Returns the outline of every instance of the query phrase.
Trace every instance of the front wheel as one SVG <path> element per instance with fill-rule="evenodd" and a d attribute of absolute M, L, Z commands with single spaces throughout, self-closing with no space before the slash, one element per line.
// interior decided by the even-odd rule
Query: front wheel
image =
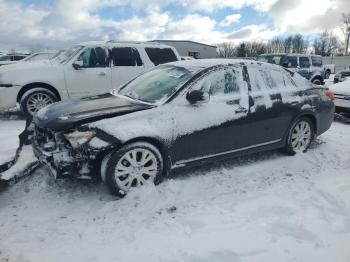
<path fill-rule="evenodd" d="M 308 149 L 314 137 L 314 132 L 313 123 L 307 118 L 303 117 L 294 122 L 289 131 L 287 139 L 286 151 L 288 154 L 293 155 L 297 153 L 297 152 L 301 152 L 305 153 Z"/>
<path fill-rule="evenodd" d="M 136 142 L 127 145 L 107 155 L 102 166 L 102 177 L 111 193 L 118 196 L 123 197 L 133 188 L 142 186 L 149 183 L 155 183 L 161 177 L 163 170 L 163 159 L 161 154 L 157 148 L 151 144 L 144 142 Z"/>
<path fill-rule="evenodd" d="M 27 116 L 31 117 L 42 108 L 48 106 L 48 105 L 58 101 L 57 97 L 54 93 L 47 89 L 43 88 L 34 88 L 24 93 L 24 94 L 21 99 L 20 104 L 21 109 L 25 116 Z"/>

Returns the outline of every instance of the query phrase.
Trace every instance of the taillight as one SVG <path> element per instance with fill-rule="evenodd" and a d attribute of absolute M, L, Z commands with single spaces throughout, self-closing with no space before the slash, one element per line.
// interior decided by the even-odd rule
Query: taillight
<path fill-rule="evenodd" d="M 333 100 L 331 101 L 335 100 L 335 96 L 333 92 L 331 91 L 327 91 L 326 94 L 327 97 L 331 99 L 329 100 Z"/>

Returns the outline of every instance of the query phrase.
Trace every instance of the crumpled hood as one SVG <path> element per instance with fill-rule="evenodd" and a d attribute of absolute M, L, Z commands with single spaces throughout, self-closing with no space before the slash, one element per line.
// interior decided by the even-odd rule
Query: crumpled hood
<path fill-rule="evenodd" d="M 120 96 L 115 96 L 109 93 L 99 95 L 61 102 L 59 102 L 41 109 L 34 117 L 34 122 L 38 127 L 55 131 L 61 131 L 70 129 L 83 124 L 97 121 L 102 119 L 109 118 L 151 108 L 155 106 L 149 104 L 143 103 Z"/>

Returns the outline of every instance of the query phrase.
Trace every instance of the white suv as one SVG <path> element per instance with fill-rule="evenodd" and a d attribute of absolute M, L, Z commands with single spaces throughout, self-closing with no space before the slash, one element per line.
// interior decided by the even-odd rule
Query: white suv
<path fill-rule="evenodd" d="M 41 108 L 47 105 L 57 101 L 75 98 L 102 93 L 118 87 L 146 71 L 160 64 L 180 60 L 180 57 L 174 47 L 150 43 L 142 43 L 105 41 L 103 42 L 89 42 L 76 45 L 68 49 L 57 57 L 47 61 L 41 61 L 26 63 L 21 63 L 0 68 L 0 111 L 4 111 L 19 105 L 22 111 L 27 115 L 32 115 Z"/>

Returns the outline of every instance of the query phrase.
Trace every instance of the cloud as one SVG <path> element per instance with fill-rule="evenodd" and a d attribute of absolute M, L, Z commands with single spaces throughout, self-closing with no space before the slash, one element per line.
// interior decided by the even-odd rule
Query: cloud
<path fill-rule="evenodd" d="M 339 33 L 341 12 L 350 13 L 350 0 L 344 0 L 189 0 L 81 0 L 77 1 L 69 0 L 56 0 L 52 6 L 45 6 L 24 4 L 18 0 L 0 0 L 0 48 L 12 48 L 39 46 L 46 46 L 59 48 L 85 41 L 94 40 L 137 40 L 141 41 L 156 39 L 184 39 L 214 44 L 226 41 L 238 42 L 242 40 L 266 40 L 282 33 L 296 33 L 313 34 L 326 30 L 332 30 Z M 249 7 L 268 18 L 269 26 L 265 24 L 250 24 L 242 26 L 239 30 L 229 32 L 229 26 L 240 21 L 244 18 L 244 13 L 238 13 L 240 8 Z M 101 14 L 104 9 L 117 8 L 125 8 L 127 5 L 135 11 L 127 18 L 121 20 L 103 17 Z M 217 15 L 221 9 L 230 9 L 233 13 L 220 20 Z M 172 13 L 171 8 L 167 9 L 168 5 L 181 7 L 184 13 Z"/>
<path fill-rule="evenodd" d="M 225 26 L 230 26 L 231 24 L 239 22 L 239 21 L 241 17 L 241 15 L 239 14 L 232 14 L 227 16 L 221 21 L 219 25 L 222 26 L 227 27 Z"/>

